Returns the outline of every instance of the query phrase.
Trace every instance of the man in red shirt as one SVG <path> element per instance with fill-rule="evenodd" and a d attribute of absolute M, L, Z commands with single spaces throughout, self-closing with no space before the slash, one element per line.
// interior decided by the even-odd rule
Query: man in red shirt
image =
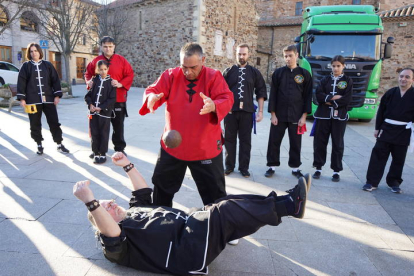
<path fill-rule="evenodd" d="M 96 65 L 99 60 L 107 60 L 109 63 L 109 69 L 108 73 L 112 79 L 111 85 L 117 88 L 116 97 L 116 102 L 114 107 L 115 117 L 110 119 L 113 127 L 112 141 L 114 145 L 114 150 L 124 152 L 126 145 L 124 137 L 124 123 L 125 117 L 128 117 L 126 106 L 127 97 L 127 93 L 131 86 L 133 81 L 134 75 L 133 69 L 127 60 L 122 56 L 115 53 L 115 47 L 114 38 L 106 36 L 101 39 L 101 46 L 102 54 L 92 60 L 87 66 L 85 74 L 85 80 L 88 86 L 91 87 L 93 79 L 95 75 L 95 69 Z M 93 152 L 90 157 L 93 158 Z"/>
<path fill-rule="evenodd" d="M 229 113 L 234 101 L 233 94 L 219 71 L 204 66 L 205 60 L 201 46 L 195 43 L 188 43 L 182 47 L 180 54 L 181 67 L 171 68 L 162 73 L 158 80 L 148 87 L 145 92 L 142 106 L 139 113 L 144 115 L 155 110 L 165 102 L 166 104 L 164 133 L 171 130 L 176 130 L 181 134 L 182 142 L 178 147 L 168 148 L 161 140 L 161 148 L 152 179 L 154 186 L 153 200 L 156 205 L 171 206 L 174 195 L 180 188 L 188 166 L 194 179 L 203 202 L 206 205 L 226 195 L 222 151 L 222 133 L 220 122 Z"/>

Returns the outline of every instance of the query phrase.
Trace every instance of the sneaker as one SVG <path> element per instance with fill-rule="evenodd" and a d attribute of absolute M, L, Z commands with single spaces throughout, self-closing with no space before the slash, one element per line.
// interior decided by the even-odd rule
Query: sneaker
<path fill-rule="evenodd" d="M 320 179 L 321 173 L 320 171 L 315 171 L 315 173 L 311 176 L 315 179 Z"/>
<path fill-rule="evenodd" d="M 99 163 L 102 164 L 106 162 L 107 160 L 106 156 L 105 155 L 101 155 L 99 159 L 100 159 Z"/>
<path fill-rule="evenodd" d="M 228 242 L 228 244 L 233 245 L 237 245 L 239 243 L 239 239 L 234 239 L 236 240 L 232 240 Z"/>
<path fill-rule="evenodd" d="M 233 169 L 226 168 L 224 173 L 225 175 L 226 176 L 230 174 L 235 170 Z"/>
<path fill-rule="evenodd" d="M 376 190 L 378 187 L 373 186 L 370 184 L 364 184 L 366 185 L 362 186 L 362 190 L 369 192 L 373 191 L 371 190 Z"/>
<path fill-rule="evenodd" d="M 304 177 L 306 185 L 307 191 L 308 194 L 311 186 L 312 179 L 308 173 L 304 175 Z M 293 192 L 298 185 L 297 184 L 294 188 L 284 191 L 289 194 L 293 193 Z"/>
<path fill-rule="evenodd" d="M 36 154 L 38 155 L 42 155 L 43 153 L 44 148 L 40 146 L 40 148 L 38 145 Z"/>
<path fill-rule="evenodd" d="M 94 159 L 93 163 L 96 164 L 100 164 L 100 156 L 98 155 L 94 155 Z"/>
<path fill-rule="evenodd" d="M 89 155 L 90 160 L 91 159 L 94 159 L 95 155 L 93 152 Z"/>
<path fill-rule="evenodd" d="M 391 191 L 391 192 L 401 194 L 402 192 L 402 190 L 398 187 L 390 187 Z"/>
<path fill-rule="evenodd" d="M 333 182 L 339 182 L 340 180 L 340 175 L 338 174 L 333 174 L 332 179 Z"/>
<path fill-rule="evenodd" d="M 292 171 L 292 175 L 296 176 L 298 179 L 302 177 L 304 177 L 304 175 L 300 172 L 302 171 L 298 170 L 296 171 Z"/>
<path fill-rule="evenodd" d="M 274 174 L 275 172 L 276 171 L 271 168 L 270 168 L 265 172 L 264 176 L 268 178 L 272 177 Z"/>
<path fill-rule="evenodd" d="M 61 145 L 57 147 L 57 151 L 63 153 L 67 153 L 65 154 L 69 153 L 69 150 L 66 148 L 65 147 L 62 143 Z"/>
<path fill-rule="evenodd" d="M 246 178 L 250 177 L 250 173 L 246 170 L 242 170 L 241 172 L 240 170 L 241 175 Z"/>
<path fill-rule="evenodd" d="M 305 213 L 306 202 L 307 198 L 307 188 L 306 181 L 304 177 L 300 177 L 302 178 L 299 178 L 298 183 L 295 187 L 291 193 L 289 193 L 295 207 L 294 212 L 291 216 L 298 218 L 303 218 Z"/>

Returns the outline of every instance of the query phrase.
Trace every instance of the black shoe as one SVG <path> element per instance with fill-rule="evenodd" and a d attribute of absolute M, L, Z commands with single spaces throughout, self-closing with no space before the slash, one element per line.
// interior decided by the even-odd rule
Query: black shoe
<path fill-rule="evenodd" d="M 332 179 L 333 182 L 339 182 L 340 180 L 340 175 L 338 174 L 333 174 Z"/>
<path fill-rule="evenodd" d="M 100 164 L 100 156 L 98 155 L 94 155 L 94 159 L 93 163 L 96 164 Z"/>
<path fill-rule="evenodd" d="M 306 181 L 304 177 L 300 177 L 302 178 L 299 178 L 298 183 L 295 187 L 289 194 L 291 197 L 293 201 L 294 205 L 294 212 L 291 216 L 298 218 L 303 218 L 305 213 L 306 202 L 307 198 L 307 188 Z"/>
<path fill-rule="evenodd" d="M 226 168 L 224 173 L 225 175 L 226 176 L 230 174 L 235 170 L 233 169 Z"/>
<path fill-rule="evenodd" d="M 240 170 L 241 175 L 246 178 L 250 177 L 250 173 L 246 170 L 242 170 L 241 172 Z"/>
<path fill-rule="evenodd" d="M 371 192 L 373 190 L 377 189 L 377 187 L 373 186 L 370 184 L 366 184 L 361 188 L 365 191 L 367 191 Z"/>
<path fill-rule="evenodd" d="M 272 177 L 274 174 L 275 172 L 276 171 L 271 168 L 270 168 L 265 172 L 264 176 L 268 178 Z"/>
<path fill-rule="evenodd" d="M 41 147 L 37 147 L 37 151 L 36 154 L 38 155 L 42 155 L 43 153 L 44 148 L 40 146 Z"/>
<path fill-rule="evenodd" d="M 321 173 L 320 171 L 315 171 L 315 173 L 311 176 L 315 179 L 320 179 Z"/>
<path fill-rule="evenodd" d="M 106 162 L 107 160 L 106 156 L 104 155 L 100 155 L 100 162 L 98 163 L 102 164 Z"/>
<path fill-rule="evenodd" d="M 390 187 L 391 191 L 391 192 L 401 194 L 402 192 L 401 188 L 397 187 Z"/>
<path fill-rule="evenodd" d="M 68 154 L 69 152 L 70 151 L 66 148 L 65 147 L 62 143 L 61 145 L 57 147 L 57 149 L 59 152 Z"/>
<path fill-rule="evenodd" d="M 296 176 L 299 180 L 300 177 L 304 177 L 304 175 L 300 172 L 302 171 L 298 170 L 296 171 L 292 171 L 292 175 Z"/>
<path fill-rule="evenodd" d="M 91 159 L 94 159 L 95 155 L 93 152 L 89 155 L 90 160 Z"/>

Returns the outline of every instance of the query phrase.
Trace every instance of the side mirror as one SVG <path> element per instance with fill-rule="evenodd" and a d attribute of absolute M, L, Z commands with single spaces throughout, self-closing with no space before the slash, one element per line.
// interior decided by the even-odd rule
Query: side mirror
<path fill-rule="evenodd" d="M 392 44 L 387 43 L 386 45 L 385 43 L 384 52 L 384 59 L 388 59 L 391 58 L 392 54 Z"/>
<path fill-rule="evenodd" d="M 294 41 L 295 43 L 299 43 L 300 41 L 300 36 L 296 36 L 298 37 L 295 37 Z"/>
<path fill-rule="evenodd" d="M 387 39 L 387 43 L 392 44 L 395 42 L 395 38 L 393 37 L 388 37 Z"/>

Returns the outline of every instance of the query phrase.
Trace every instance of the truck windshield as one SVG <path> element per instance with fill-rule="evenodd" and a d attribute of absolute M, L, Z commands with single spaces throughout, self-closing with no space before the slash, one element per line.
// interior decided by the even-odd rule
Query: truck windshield
<path fill-rule="evenodd" d="M 336 34 L 322 35 L 316 34 L 309 38 L 306 51 L 306 56 L 311 58 L 322 59 L 326 60 L 327 58 L 331 58 L 336 55 L 343 55 L 346 59 L 357 60 L 380 60 L 380 51 L 381 35 L 362 35 Z"/>

